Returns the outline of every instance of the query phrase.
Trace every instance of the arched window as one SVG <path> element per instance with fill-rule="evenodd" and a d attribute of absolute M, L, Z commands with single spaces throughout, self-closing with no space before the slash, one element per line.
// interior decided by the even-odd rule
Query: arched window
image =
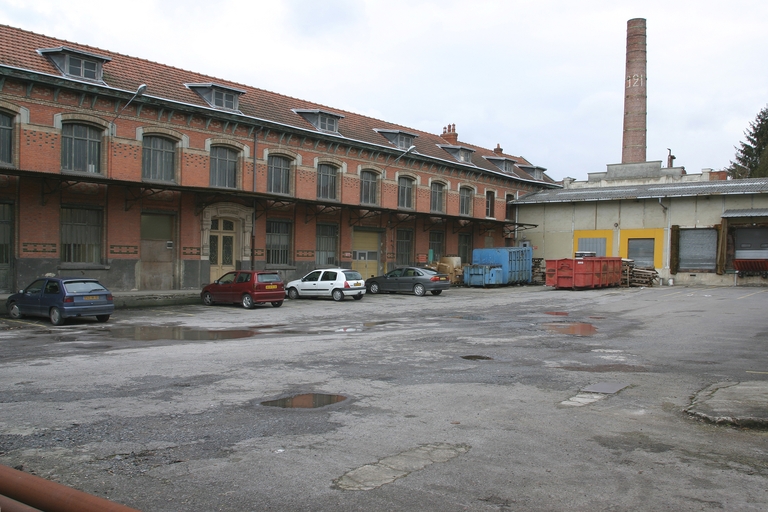
<path fill-rule="evenodd" d="M 414 181 L 412 178 L 406 177 L 400 177 L 398 180 L 398 207 L 400 208 L 413 209 L 414 205 L 413 199 Z"/>
<path fill-rule="evenodd" d="M 232 188 L 236 188 L 237 164 L 238 155 L 236 151 L 223 146 L 215 146 L 211 148 L 210 159 L 210 186 L 215 187 Z"/>
<path fill-rule="evenodd" d="M 13 145 L 13 117 L 0 112 L 0 163 L 7 164 L 13 164 L 13 159 L 12 149 Z"/>
<path fill-rule="evenodd" d="M 100 154 L 102 134 L 102 130 L 88 125 L 70 123 L 62 125 L 62 141 L 61 166 L 63 170 L 94 173 L 100 173 Z"/>
<path fill-rule="evenodd" d="M 143 136 L 143 143 L 142 179 L 152 180 L 174 181 L 175 173 L 175 141 L 166 138 L 155 136 Z"/>
<path fill-rule="evenodd" d="M 318 164 L 317 187 L 317 197 L 320 199 L 337 199 L 337 169 L 333 166 L 326 164 Z"/>
<path fill-rule="evenodd" d="M 290 194 L 290 169 L 291 161 L 283 156 L 271 155 L 268 158 L 267 183 L 267 192 L 279 194 Z"/>
<path fill-rule="evenodd" d="M 361 193 L 360 200 L 361 204 L 377 204 L 378 175 L 374 172 L 370 171 L 361 171 Z"/>
<path fill-rule="evenodd" d="M 431 185 L 431 191 L 430 210 L 433 212 L 444 213 L 445 209 L 445 184 L 438 182 L 433 182 Z"/>
<path fill-rule="evenodd" d="M 468 216 L 472 214 L 472 200 L 473 190 L 468 187 L 462 187 L 460 190 L 460 215 L 464 215 Z"/>

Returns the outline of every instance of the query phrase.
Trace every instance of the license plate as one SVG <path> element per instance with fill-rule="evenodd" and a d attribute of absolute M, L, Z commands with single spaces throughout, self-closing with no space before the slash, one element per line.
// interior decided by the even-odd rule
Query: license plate
<path fill-rule="evenodd" d="M 446 281 L 447 279 L 446 277 L 442 277 L 441 276 L 440 281 Z"/>
<path fill-rule="evenodd" d="M 84 295 L 83 300 L 99 300 L 99 296 L 85 296 Z"/>
<path fill-rule="evenodd" d="M 265 288 L 268 289 L 277 289 L 277 285 L 266 285 Z"/>
<path fill-rule="evenodd" d="M 361 284 L 360 282 L 354 282 L 353 285 L 354 287 L 358 287 L 362 285 Z"/>

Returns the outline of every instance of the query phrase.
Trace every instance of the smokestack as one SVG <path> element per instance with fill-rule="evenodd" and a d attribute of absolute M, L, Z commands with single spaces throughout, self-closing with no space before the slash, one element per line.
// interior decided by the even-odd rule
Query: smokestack
<path fill-rule="evenodd" d="M 640 163 L 646 161 L 647 104 L 647 91 L 646 87 L 647 77 L 646 20 L 641 18 L 628 20 L 627 27 L 626 71 L 623 134 L 622 163 Z"/>

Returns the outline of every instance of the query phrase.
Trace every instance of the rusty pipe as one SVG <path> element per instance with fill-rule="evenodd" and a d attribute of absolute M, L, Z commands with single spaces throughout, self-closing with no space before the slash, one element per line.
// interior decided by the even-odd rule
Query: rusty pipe
<path fill-rule="evenodd" d="M 5 512 L 40 512 L 40 510 L 29 506 L 12 499 L 5 496 L 0 495 L 0 511 Z"/>
<path fill-rule="evenodd" d="M 137 510 L 36 476 L 4 466 L 0 464 L 0 494 L 28 506 L 47 512 L 138 512 Z"/>

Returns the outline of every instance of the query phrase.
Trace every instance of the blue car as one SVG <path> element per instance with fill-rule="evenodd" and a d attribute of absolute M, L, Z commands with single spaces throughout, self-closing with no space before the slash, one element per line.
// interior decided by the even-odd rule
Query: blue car
<path fill-rule="evenodd" d="M 99 322 L 106 322 L 114 311 L 113 295 L 95 279 L 82 278 L 45 277 L 36 280 L 25 289 L 9 296 L 6 302 L 7 311 L 12 318 L 16 319 L 26 316 L 37 316 L 48 317 L 53 325 L 62 325 L 67 318 L 85 316 L 95 316 Z"/>

